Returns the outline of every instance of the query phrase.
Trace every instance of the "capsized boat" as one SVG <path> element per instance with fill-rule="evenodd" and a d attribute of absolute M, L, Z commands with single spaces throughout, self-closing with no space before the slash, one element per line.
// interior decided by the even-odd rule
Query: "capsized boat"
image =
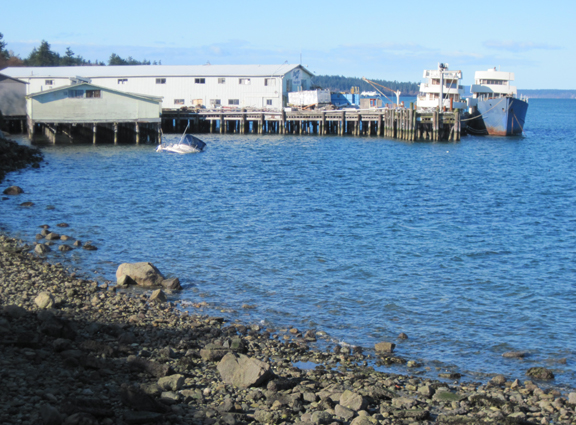
<path fill-rule="evenodd" d="M 472 134 L 484 134 L 502 136 L 522 135 L 528 106 L 528 99 L 523 97 L 517 98 L 517 88 L 509 83 L 514 80 L 514 73 L 498 71 L 494 68 L 486 71 L 476 71 L 475 76 L 475 84 L 469 88 L 473 96 L 469 101 L 469 110 L 471 117 L 468 122 L 468 132 Z"/>
<path fill-rule="evenodd" d="M 156 150 L 157 152 L 161 152 L 165 151 L 183 154 L 192 153 L 196 153 L 200 152 L 205 148 L 206 144 L 202 141 L 196 137 L 190 134 L 186 134 L 188 127 L 187 125 L 185 132 L 178 143 L 173 143 L 167 144 L 163 143 L 158 146 Z"/>

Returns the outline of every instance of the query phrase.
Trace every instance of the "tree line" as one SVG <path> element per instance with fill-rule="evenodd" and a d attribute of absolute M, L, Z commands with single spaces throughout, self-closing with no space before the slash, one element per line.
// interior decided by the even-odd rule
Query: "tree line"
<path fill-rule="evenodd" d="M 59 53 L 52 50 L 50 45 L 47 41 L 43 40 L 38 47 L 35 47 L 26 58 L 22 58 L 10 52 L 7 48 L 7 44 L 3 39 L 3 34 L 0 32 L 0 70 L 6 67 L 19 66 L 44 67 L 49 66 L 103 66 L 107 64 L 99 60 L 93 61 L 84 59 L 82 56 L 75 54 L 68 46 L 64 55 L 60 55 Z M 135 59 L 130 56 L 125 59 L 114 53 L 113 52 L 108 60 L 108 65 L 156 65 L 162 63 L 156 61 L 152 62 L 145 59 L 141 61 Z"/>
<path fill-rule="evenodd" d="M 7 50 L 7 43 L 3 41 L 3 34 L 0 32 L 0 70 L 7 67 L 22 66 L 40 67 L 51 66 L 105 66 L 104 62 L 97 60 L 93 62 L 77 55 L 68 46 L 64 55 L 60 55 L 58 52 L 52 51 L 50 44 L 43 39 L 39 46 L 34 48 L 27 57 L 23 59 Z M 362 91 L 375 91 L 374 87 L 359 78 L 339 76 L 320 75 L 313 78 L 314 87 L 326 89 L 337 92 L 350 92 L 352 87 L 357 87 Z M 418 83 L 380 80 L 375 79 L 374 82 L 394 90 L 400 90 L 403 95 L 416 95 L 420 89 Z M 161 65 L 161 61 L 138 60 L 131 57 L 123 58 L 113 52 L 108 59 L 108 65 Z M 386 95 L 390 94 L 385 90 L 381 89 Z"/>
<path fill-rule="evenodd" d="M 319 75 L 321 76 L 314 76 L 313 83 L 315 87 L 326 89 L 337 92 L 350 92 L 352 87 L 358 87 L 360 92 L 367 91 L 377 91 L 374 87 L 360 78 L 339 76 Z M 395 91 L 397 90 L 401 91 L 402 95 L 417 95 L 419 91 L 419 84 L 411 82 L 385 81 L 387 80 L 370 79 L 373 82 L 389 88 Z M 387 96 L 392 93 L 388 91 L 377 86 Z"/>

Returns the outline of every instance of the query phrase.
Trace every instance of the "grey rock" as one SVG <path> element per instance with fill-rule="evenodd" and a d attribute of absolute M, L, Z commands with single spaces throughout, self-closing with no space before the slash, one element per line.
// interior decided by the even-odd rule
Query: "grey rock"
<path fill-rule="evenodd" d="M 42 425 L 61 425 L 62 421 L 62 416 L 58 410 L 54 407 L 49 404 L 45 404 L 40 407 L 40 415 L 42 419 Z"/>
<path fill-rule="evenodd" d="M 165 294 L 161 289 L 156 289 L 158 290 L 153 291 L 148 300 L 152 303 L 164 303 L 168 300 Z"/>
<path fill-rule="evenodd" d="M 52 232 L 50 233 L 48 233 L 45 238 L 48 240 L 55 240 L 60 239 L 60 235 L 56 233 Z"/>
<path fill-rule="evenodd" d="M 116 273 L 116 277 L 117 279 L 124 275 L 128 275 L 141 286 L 150 287 L 159 286 L 165 278 L 162 274 L 152 263 L 146 262 L 140 262 L 138 263 L 124 263 L 119 266 Z"/>
<path fill-rule="evenodd" d="M 347 389 L 341 396 L 339 401 L 341 405 L 345 407 L 354 411 L 365 410 L 368 405 L 367 401 L 359 394 L 353 392 Z"/>
<path fill-rule="evenodd" d="M 346 420 L 350 420 L 351 419 L 355 416 L 355 412 L 354 411 L 343 406 L 339 404 L 337 404 L 334 409 L 337 416 L 342 418 Z"/>
<path fill-rule="evenodd" d="M 259 386 L 265 383 L 273 377 L 270 365 L 257 359 L 251 358 L 241 354 L 237 356 L 232 353 L 228 353 L 222 358 L 217 367 L 223 381 L 236 387 L 245 388 Z"/>
<path fill-rule="evenodd" d="M 331 423 L 333 419 L 333 415 L 325 411 L 317 411 L 313 412 L 310 419 L 312 423 L 317 424 L 327 424 Z"/>
<path fill-rule="evenodd" d="M 117 280 L 117 285 L 120 287 L 127 287 L 131 285 L 137 285 L 137 284 L 130 276 L 126 275 L 121 275 Z"/>
<path fill-rule="evenodd" d="M 51 251 L 51 248 L 48 246 L 44 244 L 37 244 L 34 249 L 34 251 L 38 254 L 42 255 L 47 253 L 47 252 Z"/>
<path fill-rule="evenodd" d="M 178 374 L 174 374 L 176 375 L 172 375 L 160 378 L 158 381 L 158 385 L 163 389 L 169 391 L 177 391 L 181 389 L 183 385 L 185 380 L 185 376 Z"/>
<path fill-rule="evenodd" d="M 68 245 L 63 244 L 58 247 L 59 251 L 66 252 L 71 251 L 73 248 Z"/>
<path fill-rule="evenodd" d="M 54 307 L 55 303 L 54 298 L 51 293 L 45 292 L 41 292 L 34 300 L 35 304 L 41 309 L 45 309 Z"/>
<path fill-rule="evenodd" d="M 526 352 L 520 351 L 509 351 L 511 352 L 506 352 L 502 354 L 503 357 L 508 358 L 522 358 L 526 357 Z"/>

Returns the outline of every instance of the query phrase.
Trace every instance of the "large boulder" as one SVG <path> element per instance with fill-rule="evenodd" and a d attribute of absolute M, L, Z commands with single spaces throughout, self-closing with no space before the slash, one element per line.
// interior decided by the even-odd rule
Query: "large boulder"
<path fill-rule="evenodd" d="M 260 386 L 274 377 L 269 364 L 261 361 L 241 354 L 237 356 L 232 353 L 228 353 L 221 360 L 217 367 L 222 379 L 225 383 L 233 385 L 237 387 L 244 388 Z"/>
<path fill-rule="evenodd" d="M 116 273 L 117 280 L 124 276 L 128 276 L 134 280 L 139 286 L 150 287 L 160 286 L 165 279 L 161 272 L 151 263 L 147 262 L 140 262 L 138 263 L 124 263 L 119 266 Z"/>

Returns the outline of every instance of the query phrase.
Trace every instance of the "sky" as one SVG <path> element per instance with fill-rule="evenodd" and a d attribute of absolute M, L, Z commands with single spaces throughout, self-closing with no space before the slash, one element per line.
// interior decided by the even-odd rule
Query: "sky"
<path fill-rule="evenodd" d="M 241 64 L 302 64 L 315 74 L 402 81 L 421 82 L 424 69 L 436 69 L 439 62 L 448 63 L 451 70 L 463 70 L 463 84 L 472 85 L 475 71 L 494 68 L 515 73 L 515 85 L 520 89 L 576 89 L 576 0 L 543 0 L 420 1 L 365 0 L 361 1 L 300 1 L 278 2 L 246 0 L 193 1 L 103 0 L 92 2 L 62 0 L 55 2 L 30 0 L 26 2 L 5 2 L 0 9 L 0 29 L 9 50 L 24 58 L 45 39 L 53 50 L 63 55 L 67 47 L 87 60 L 107 62 L 112 53 L 141 60 L 160 61 L 164 65 Z"/>

